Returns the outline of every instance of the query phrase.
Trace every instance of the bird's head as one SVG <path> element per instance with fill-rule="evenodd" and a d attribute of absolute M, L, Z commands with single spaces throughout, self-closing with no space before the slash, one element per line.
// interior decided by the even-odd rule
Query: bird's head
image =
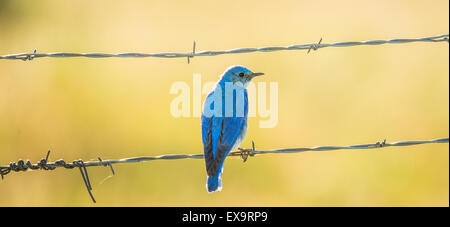
<path fill-rule="evenodd" d="M 250 82 L 254 77 L 264 75 L 264 73 L 256 73 L 243 66 L 230 66 L 224 73 L 222 77 L 227 81 L 232 82 L 236 85 L 245 87 L 246 88 Z"/>

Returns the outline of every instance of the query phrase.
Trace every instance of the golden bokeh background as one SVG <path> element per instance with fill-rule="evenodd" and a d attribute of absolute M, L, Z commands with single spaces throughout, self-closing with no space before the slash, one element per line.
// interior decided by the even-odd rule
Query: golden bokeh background
<path fill-rule="evenodd" d="M 0 60 L 0 165 L 21 159 L 37 161 L 44 157 L 48 149 L 52 150 L 50 159 L 76 160 L 117 159 L 129 157 L 169 154 L 202 154 L 200 118 L 173 118 L 169 111 L 170 103 L 176 96 L 168 92 L 175 81 L 183 81 L 191 85 L 193 73 L 201 73 L 203 82 L 214 81 L 230 65 L 241 64 L 265 73 L 258 81 L 279 82 L 279 120 L 277 126 L 269 129 L 258 128 L 260 117 L 249 119 L 249 131 L 241 147 L 250 147 L 253 139 L 258 149 L 267 149 L 372 143 L 387 138 L 388 142 L 449 137 L 449 43 L 419 43 L 322 49 L 308 54 L 304 51 L 290 51 L 197 57 L 188 64 L 186 59 L 136 58 L 40 58 L 32 61 Z M 150 53 L 191 51 L 193 41 L 197 41 L 197 50 L 223 50 L 246 47 L 281 46 L 316 42 L 323 36 L 323 43 L 398 38 L 416 38 L 449 33 L 449 0 L 421 1 L 392 0 L 371 1 L 176 1 L 56 1 L 0 0 L 0 55 L 27 52 L 95 52 L 110 53 L 131 52 Z M 207 194 L 205 187 L 206 174 L 203 160 L 190 159 L 114 165 L 116 176 L 103 180 L 111 174 L 108 168 L 88 168 L 97 204 L 91 202 L 78 170 L 13 172 L 0 181 L 0 206 L 449 206 L 449 144 L 431 144 L 408 147 L 390 147 L 378 150 L 347 150 L 259 156 L 250 158 L 246 163 L 235 157 L 227 159 L 223 178 L 224 187 L 221 193 Z"/>

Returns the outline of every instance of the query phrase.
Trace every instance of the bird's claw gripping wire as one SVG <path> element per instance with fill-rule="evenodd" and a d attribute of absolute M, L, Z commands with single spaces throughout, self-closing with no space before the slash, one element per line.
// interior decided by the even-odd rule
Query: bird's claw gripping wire
<path fill-rule="evenodd" d="M 246 162 L 249 156 L 253 156 L 255 155 L 254 150 L 255 152 L 255 145 L 253 140 L 252 143 L 252 149 L 250 149 L 238 148 L 238 149 L 240 152 L 240 156 L 243 160 L 243 162 Z"/>

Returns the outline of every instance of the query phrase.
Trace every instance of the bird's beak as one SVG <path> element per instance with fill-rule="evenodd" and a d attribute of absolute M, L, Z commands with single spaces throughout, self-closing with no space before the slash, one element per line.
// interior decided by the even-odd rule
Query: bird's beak
<path fill-rule="evenodd" d="M 257 76 L 261 76 L 265 74 L 264 73 L 258 72 L 256 73 L 251 73 L 249 76 L 252 78 Z"/>

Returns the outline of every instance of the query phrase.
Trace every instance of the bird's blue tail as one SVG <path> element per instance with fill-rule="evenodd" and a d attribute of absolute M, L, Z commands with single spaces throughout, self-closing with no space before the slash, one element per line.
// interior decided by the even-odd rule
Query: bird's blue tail
<path fill-rule="evenodd" d="M 207 189 L 209 193 L 211 193 L 217 191 L 221 191 L 222 187 L 222 184 L 221 173 L 217 173 L 214 177 L 207 176 Z"/>

